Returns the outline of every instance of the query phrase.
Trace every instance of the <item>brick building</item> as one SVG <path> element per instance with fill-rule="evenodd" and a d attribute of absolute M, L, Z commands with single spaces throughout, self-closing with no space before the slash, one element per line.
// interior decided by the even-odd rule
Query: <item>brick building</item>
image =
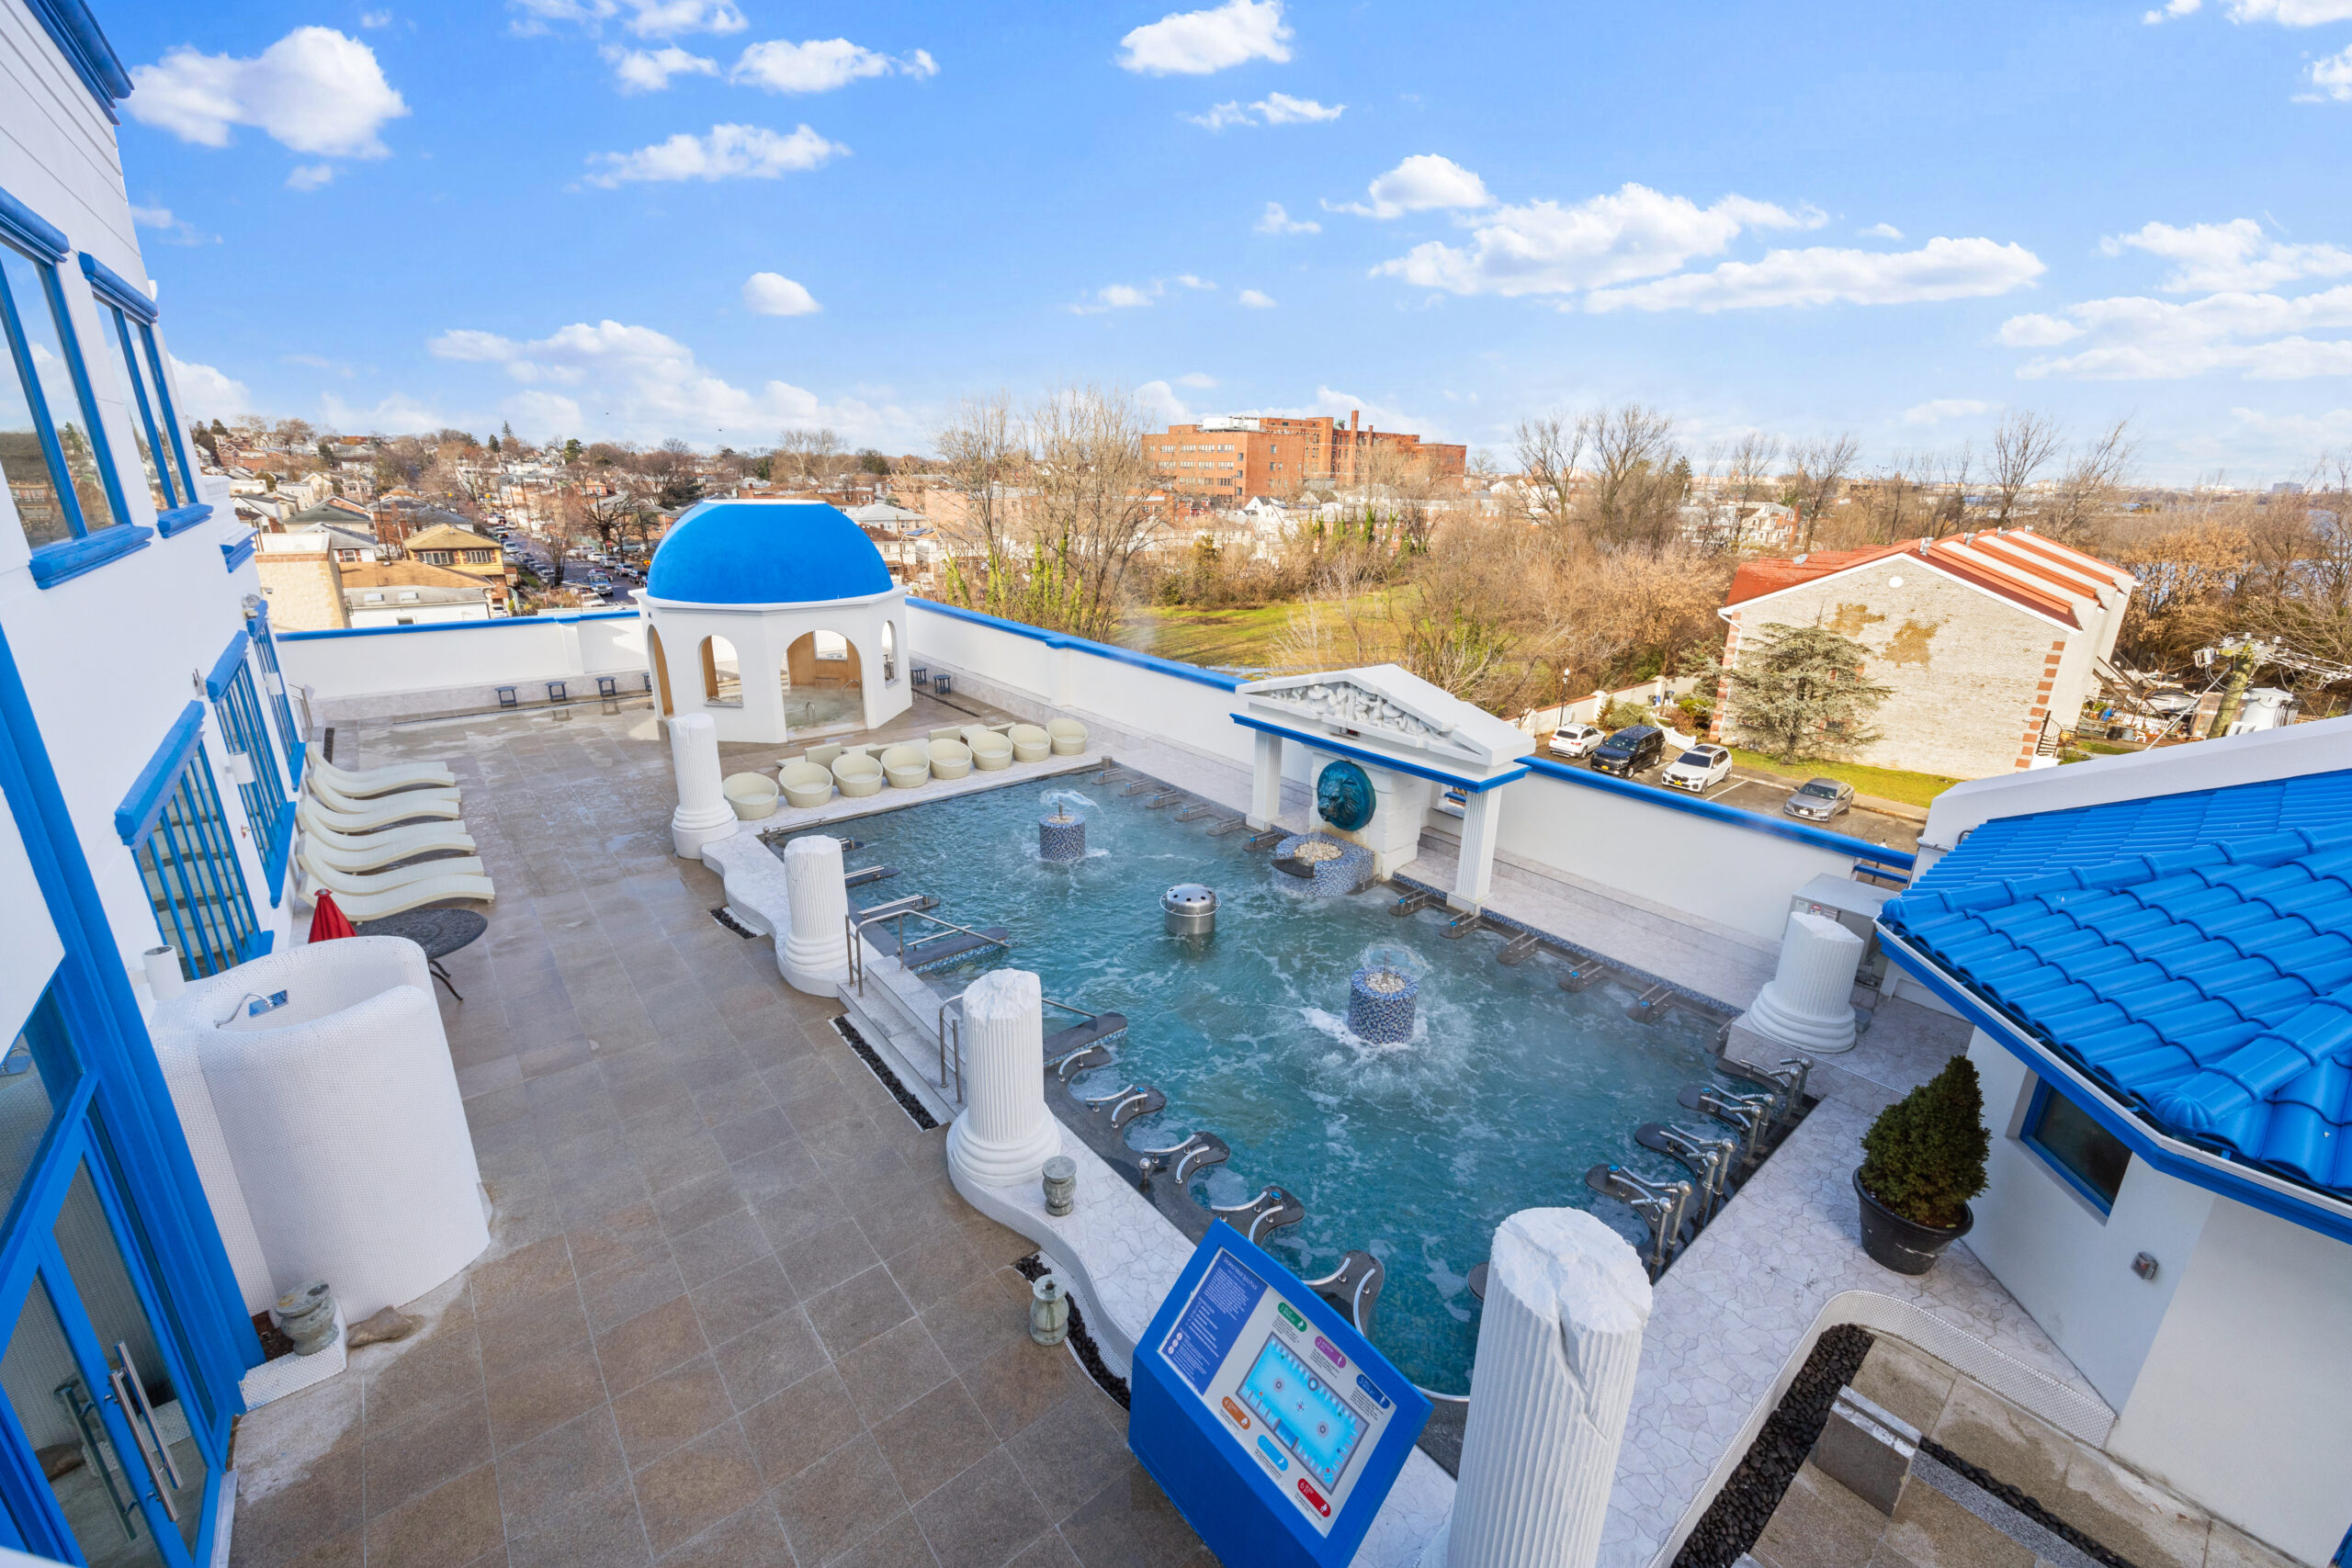
<path fill-rule="evenodd" d="M 2096 664 L 2110 658 L 2134 581 L 2128 571 L 2020 528 L 1740 564 L 1721 615 L 1730 626 L 1724 662 L 1736 666 L 1741 645 L 1772 624 L 1828 626 L 1869 649 L 1865 678 L 1892 689 L 1870 722 L 1881 738 L 1851 759 L 1867 764 L 1970 779 L 2026 768 L 2069 728 L 2096 685 Z M 1738 734 L 1737 715 L 1719 701 L 1713 734 Z"/>
<path fill-rule="evenodd" d="M 1376 431 L 1362 425 L 1360 412 L 1352 412 L 1345 424 L 1331 417 L 1227 416 L 1205 418 L 1196 424 L 1170 425 L 1164 434 L 1145 437 L 1146 455 L 1162 471 L 1175 494 L 1206 503 L 1237 505 L 1255 495 L 1291 497 L 1306 487 L 1346 487 L 1382 477 L 1375 453 L 1392 455 L 1406 464 L 1424 463 L 1431 479 L 1459 479 L 1465 470 L 1466 446 L 1423 442 L 1417 434 Z"/>

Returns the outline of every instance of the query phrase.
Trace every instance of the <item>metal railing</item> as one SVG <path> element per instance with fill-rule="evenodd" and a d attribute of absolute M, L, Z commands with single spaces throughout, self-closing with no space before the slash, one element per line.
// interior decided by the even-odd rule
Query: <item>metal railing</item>
<path fill-rule="evenodd" d="M 956 1104 L 964 1103 L 962 1055 L 961 1051 L 962 1003 L 967 993 L 960 992 L 943 1000 L 938 1008 L 935 1023 L 939 1050 L 939 1086 L 944 1093 L 948 1089 L 951 1063 L 954 1070 L 954 1095 Z M 1041 997 L 1041 1003 L 1098 1021 L 1102 1015 L 1049 998 Z"/>
<path fill-rule="evenodd" d="M 861 944 L 864 931 L 870 925 L 893 923 L 899 945 L 897 954 L 904 964 L 909 953 L 924 943 L 943 940 L 949 931 L 968 935 L 987 945 L 1010 949 L 1010 939 L 990 936 L 983 931 L 944 919 L 919 908 L 905 908 L 871 915 L 854 910 L 844 916 L 845 939 L 852 980 L 859 996 L 864 997 L 865 966 Z M 910 943 L 905 937 L 903 921 L 910 916 L 944 929 Z"/>

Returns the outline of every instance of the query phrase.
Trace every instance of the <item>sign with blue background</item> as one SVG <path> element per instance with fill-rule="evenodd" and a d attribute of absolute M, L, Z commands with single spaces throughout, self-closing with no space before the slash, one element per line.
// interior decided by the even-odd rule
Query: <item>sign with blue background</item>
<path fill-rule="evenodd" d="M 1431 1412 L 1428 1400 L 1337 1312 L 1280 1264 L 1220 1221 L 1206 1235 L 1136 1349 L 1132 1382 L 1130 1449 L 1227 1568 L 1337 1568 L 1351 1562 Z"/>

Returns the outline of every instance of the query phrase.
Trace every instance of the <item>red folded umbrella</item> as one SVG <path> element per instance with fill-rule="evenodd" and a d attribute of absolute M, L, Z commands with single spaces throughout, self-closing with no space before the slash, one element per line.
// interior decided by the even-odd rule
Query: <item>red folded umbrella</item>
<path fill-rule="evenodd" d="M 356 936 L 357 932 L 352 922 L 338 908 L 331 892 L 322 888 L 318 891 L 308 939 L 310 942 Z"/>

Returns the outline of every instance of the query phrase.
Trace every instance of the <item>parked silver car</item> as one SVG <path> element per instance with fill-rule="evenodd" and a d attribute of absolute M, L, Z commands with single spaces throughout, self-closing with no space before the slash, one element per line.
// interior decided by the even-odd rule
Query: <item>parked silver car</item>
<path fill-rule="evenodd" d="M 1852 807 L 1855 792 L 1851 785 L 1830 778 L 1816 777 L 1803 784 L 1784 801 L 1781 810 L 1784 815 L 1807 820 L 1826 821 L 1849 810 Z"/>

